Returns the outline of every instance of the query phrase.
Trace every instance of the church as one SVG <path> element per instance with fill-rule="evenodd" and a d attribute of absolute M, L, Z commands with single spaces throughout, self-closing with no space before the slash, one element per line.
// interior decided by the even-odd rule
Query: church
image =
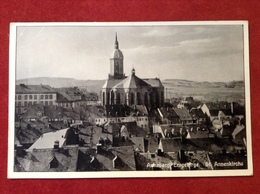
<path fill-rule="evenodd" d="M 126 105 L 130 106 L 139 105 L 145 105 L 148 109 L 153 108 L 151 109 L 162 107 L 164 103 L 164 87 L 161 82 L 159 78 L 142 79 L 137 76 L 134 67 L 129 76 L 125 76 L 124 71 L 124 58 L 123 54 L 119 48 L 119 43 L 117 39 L 117 33 L 115 39 L 115 47 L 112 55 L 110 59 L 110 72 L 106 81 L 102 88 L 102 101 L 103 105 Z"/>

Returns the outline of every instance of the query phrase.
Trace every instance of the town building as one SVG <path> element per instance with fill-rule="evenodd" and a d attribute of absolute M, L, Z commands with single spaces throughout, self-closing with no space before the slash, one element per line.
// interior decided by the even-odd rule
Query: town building
<path fill-rule="evenodd" d="M 94 93 L 86 92 L 85 92 L 77 87 L 71 87 L 67 88 L 55 88 L 55 89 L 57 92 L 57 102 L 58 106 L 61 106 L 67 108 L 72 108 L 81 107 L 89 105 L 96 105 L 98 102 L 98 95 Z"/>
<path fill-rule="evenodd" d="M 55 148 L 41 149 L 26 150 L 21 147 L 17 148 L 15 152 L 15 156 L 14 171 L 17 172 L 73 172 L 77 171 L 78 167 L 78 163 L 79 153 L 78 146 L 74 145 L 75 146 L 67 146 L 60 149 Z"/>
<path fill-rule="evenodd" d="M 164 106 L 164 87 L 161 82 L 159 78 L 143 79 L 139 78 L 136 74 L 134 67 L 131 73 L 128 77 L 125 76 L 124 71 L 124 58 L 123 54 L 119 48 L 119 43 L 116 35 L 115 42 L 115 49 L 111 58 L 110 59 L 110 72 L 108 76 L 108 80 L 105 83 L 102 88 L 102 105 L 114 105 L 124 104 L 129 106 L 134 105 L 144 105 L 150 108 L 156 108 Z"/>
<path fill-rule="evenodd" d="M 116 123 L 123 123 L 136 122 L 137 126 L 141 127 L 142 128 L 148 128 L 148 112 L 145 106 L 141 105 L 128 106 L 126 105 L 106 105 L 106 107 L 102 115 L 103 116 L 95 117 L 95 123 L 98 125 L 102 125 L 107 122 Z M 99 109 L 100 112 L 103 109 Z"/>
<path fill-rule="evenodd" d="M 57 92 L 53 88 L 48 85 L 31 85 L 19 84 L 21 85 L 16 85 L 15 96 L 15 112 L 16 114 L 20 114 L 27 110 L 30 106 L 34 104 L 51 105 L 56 105 L 57 96 Z"/>

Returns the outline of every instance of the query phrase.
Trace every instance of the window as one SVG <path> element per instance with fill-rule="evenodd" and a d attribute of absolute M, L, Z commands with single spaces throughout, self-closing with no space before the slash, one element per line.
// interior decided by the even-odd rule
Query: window
<path fill-rule="evenodd" d="M 45 101 L 45 105 L 48 105 L 48 101 Z"/>
<path fill-rule="evenodd" d="M 18 102 L 18 106 L 21 106 L 21 102 Z"/>
<path fill-rule="evenodd" d="M 21 95 L 18 95 L 18 100 L 21 100 Z"/>
<path fill-rule="evenodd" d="M 53 105 L 53 102 L 51 101 L 48 103 L 51 105 Z"/>
<path fill-rule="evenodd" d="M 44 99 L 44 95 L 40 95 L 40 99 Z"/>
<path fill-rule="evenodd" d="M 29 99 L 32 100 L 32 95 L 29 95 Z"/>
<path fill-rule="evenodd" d="M 48 99 L 49 96 L 47 95 L 45 95 L 45 99 Z"/>
<path fill-rule="evenodd" d="M 28 102 L 26 100 L 24 103 L 24 106 L 28 106 Z"/>
<path fill-rule="evenodd" d="M 34 101 L 33 105 L 34 103 L 34 105 L 37 104 L 37 101 Z"/>
<path fill-rule="evenodd" d="M 40 102 L 43 106 L 43 101 L 41 101 Z"/>
<path fill-rule="evenodd" d="M 26 101 L 28 99 L 28 95 L 25 95 L 24 98 Z"/>
<path fill-rule="evenodd" d="M 37 95 L 34 95 L 34 99 L 36 100 L 37 99 Z"/>
<path fill-rule="evenodd" d="M 28 102 L 28 106 L 31 106 L 32 104 L 32 102 Z"/>
<path fill-rule="evenodd" d="M 49 99 L 52 99 L 54 97 L 51 95 L 49 95 Z"/>

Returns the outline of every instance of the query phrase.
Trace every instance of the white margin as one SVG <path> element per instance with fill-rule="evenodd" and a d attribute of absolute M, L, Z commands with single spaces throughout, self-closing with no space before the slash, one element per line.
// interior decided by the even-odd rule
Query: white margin
<path fill-rule="evenodd" d="M 164 177 L 211 177 L 234 176 L 253 176 L 252 143 L 251 113 L 250 94 L 250 80 L 249 57 L 249 46 L 248 21 L 187 21 L 185 22 L 67 22 L 69 23 L 59 22 L 52 23 L 46 22 L 18 23 L 10 23 L 9 64 L 9 93 L 8 116 L 8 161 L 7 178 L 12 179 L 54 179 L 77 178 L 141 178 Z M 17 37 L 16 35 L 17 27 L 22 26 L 50 26 L 54 27 L 57 26 L 72 27 L 89 26 L 87 27 L 96 26 L 147 26 L 182 25 L 242 25 L 244 34 L 244 70 L 245 92 L 246 117 L 247 147 L 247 155 L 248 169 L 240 170 L 211 170 L 189 171 L 125 171 L 93 172 L 13 172 L 14 156 L 14 127 L 15 93 L 15 80 L 16 74 L 15 70 L 16 64 L 16 45 Z"/>

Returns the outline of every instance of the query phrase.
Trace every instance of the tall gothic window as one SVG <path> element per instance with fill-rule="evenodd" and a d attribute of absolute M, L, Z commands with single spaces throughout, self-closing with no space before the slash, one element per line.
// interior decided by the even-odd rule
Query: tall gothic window
<path fill-rule="evenodd" d="M 149 93 L 145 92 L 144 99 L 144 103 L 147 107 L 149 103 L 148 98 L 148 94 Z"/>
<path fill-rule="evenodd" d="M 164 104 L 164 92 L 162 90 L 161 95 L 161 106 L 165 105 Z"/>
<path fill-rule="evenodd" d="M 155 107 L 154 97 L 154 93 L 152 91 L 150 94 L 150 103 L 151 107 Z"/>
<path fill-rule="evenodd" d="M 103 92 L 103 96 L 102 97 L 103 101 L 103 105 L 107 104 L 105 102 L 105 92 Z"/>
<path fill-rule="evenodd" d="M 120 104 L 121 103 L 120 94 L 121 93 L 117 92 L 116 97 L 116 104 Z"/>
<path fill-rule="evenodd" d="M 140 92 L 137 92 L 137 100 L 136 104 L 140 105 L 141 103 L 141 99 Z"/>
<path fill-rule="evenodd" d="M 131 103 L 129 104 L 133 105 L 134 103 L 134 94 L 135 93 L 131 92 L 131 98 L 130 99 Z"/>
<path fill-rule="evenodd" d="M 108 104 L 109 106 L 110 102 L 110 94 L 111 93 L 107 92 L 107 96 L 105 97 L 107 97 L 106 104 Z"/>
<path fill-rule="evenodd" d="M 160 101 L 159 92 L 157 90 L 156 94 L 156 98 L 155 96 L 156 102 L 156 107 L 158 108 L 160 105 Z"/>
<path fill-rule="evenodd" d="M 113 105 L 114 103 L 114 93 L 112 89 L 111 94 L 111 103 L 109 104 Z"/>

